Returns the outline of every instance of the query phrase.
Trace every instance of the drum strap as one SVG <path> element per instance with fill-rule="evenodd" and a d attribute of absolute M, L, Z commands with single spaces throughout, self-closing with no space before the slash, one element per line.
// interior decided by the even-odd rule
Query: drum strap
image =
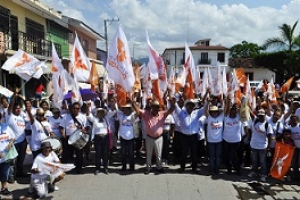
<path fill-rule="evenodd" d="M 82 129 L 82 126 L 74 115 L 71 115 L 77 128 L 78 129 Z"/>
<path fill-rule="evenodd" d="M 43 128 L 45 134 L 46 134 L 49 138 L 50 134 L 46 128 L 42 123 L 42 122 L 39 121 L 39 122 Z"/>

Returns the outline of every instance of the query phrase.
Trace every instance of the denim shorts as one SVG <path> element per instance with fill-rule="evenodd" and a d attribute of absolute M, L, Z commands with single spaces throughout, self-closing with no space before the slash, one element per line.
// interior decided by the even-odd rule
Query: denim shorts
<path fill-rule="evenodd" d="M 10 164 L 5 162 L 1 163 L 0 164 L 0 181 L 2 182 L 6 182 L 8 181 L 9 173 Z"/>

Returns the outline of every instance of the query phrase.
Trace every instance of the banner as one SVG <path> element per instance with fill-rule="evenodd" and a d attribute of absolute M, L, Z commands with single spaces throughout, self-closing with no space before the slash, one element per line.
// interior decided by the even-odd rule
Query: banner
<path fill-rule="evenodd" d="M 4 87 L 0 85 L 0 94 L 1 94 L 9 98 L 13 95 L 13 92 Z"/>
<path fill-rule="evenodd" d="M 270 171 L 270 175 L 274 178 L 279 179 L 281 180 L 289 170 L 292 160 L 294 151 L 294 147 L 290 145 L 282 143 L 276 142 L 274 156 L 272 164 Z"/>

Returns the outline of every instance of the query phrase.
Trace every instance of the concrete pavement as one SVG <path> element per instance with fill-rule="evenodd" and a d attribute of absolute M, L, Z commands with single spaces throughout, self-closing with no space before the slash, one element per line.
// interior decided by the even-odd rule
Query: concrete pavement
<path fill-rule="evenodd" d="M 58 184 L 60 190 L 50 194 L 46 199 L 80 200 L 87 199 L 116 200 L 120 199 L 127 200 L 149 200 L 147 199 L 164 200 L 168 199 L 173 200 L 191 199 L 189 200 L 206 199 L 219 199 L 223 200 L 244 199 L 300 199 L 300 187 L 294 183 L 292 184 L 278 184 L 279 182 L 269 178 L 266 183 L 260 183 L 255 180 L 247 177 L 248 169 L 244 169 L 242 176 L 222 174 L 217 176 L 207 176 L 207 170 L 204 166 L 199 176 L 192 173 L 188 167 L 182 175 L 177 173 L 178 166 L 171 166 L 166 170 L 164 174 L 157 174 L 153 171 L 148 175 L 143 175 L 144 166 L 137 164 L 135 174 L 120 175 L 120 165 L 109 166 L 110 172 L 109 176 L 101 173 L 96 176 L 93 173 L 95 168 L 91 165 L 86 166 L 84 175 L 71 174 L 67 174 L 65 180 Z M 27 193 L 29 178 L 20 178 L 17 183 L 9 185 L 9 189 L 12 191 L 13 195 L 7 198 L 2 196 L 2 199 L 32 199 Z"/>
<path fill-rule="evenodd" d="M 208 176 L 208 167 L 202 165 L 200 174 L 196 175 L 192 173 L 191 168 L 187 168 L 185 172 L 181 174 L 176 173 L 179 166 L 170 165 L 163 174 L 157 174 L 154 169 L 149 175 L 144 175 L 144 165 L 145 159 L 136 159 L 136 171 L 132 174 L 120 175 L 121 163 L 116 159 L 109 167 L 110 174 L 106 175 L 102 172 L 95 176 L 94 171 L 93 161 L 85 161 L 86 165 L 83 175 L 78 175 L 71 172 L 67 174 L 65 178 L 62 182 L 57 184 L 60 189 L 54 193 L 50 193 L 46 199 L 73 200 L 94 200 L 98 199 L 105 200 L 153 200 L 179 200 L 218 199 L 223 200 L 246 199 L 300 199 L 300 189 L 299 182 L 291 182 L 282 184 L 282 182 L 267 177 L 267 183 L 261 183 L 254 179 L 246 177 L 251 169 L 247 168 L 242 170 L 242 176 L 238 176 L 234 174 L 229 175 L 222 171 L 221 175 L 213 176 Z M 27 193 L 29 180 L 29 178 L 19 178 L 15 184 L 9 184 L 9 189 L 13 195 L 6 197 L 2 195 L 2 199 L 34 199 Z M 28 157 L 25 162 L 28 172 L 30 167 L 30 157 Z"/>

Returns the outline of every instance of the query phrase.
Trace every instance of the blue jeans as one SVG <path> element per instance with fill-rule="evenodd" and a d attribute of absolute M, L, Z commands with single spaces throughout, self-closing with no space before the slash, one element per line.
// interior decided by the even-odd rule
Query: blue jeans
<path fill-rule="evenodd" d="M 128 140 L 126 140 L 122 138 L 120 139 L 121 143 L 121 148 L 122 164 L 122 169 L 125 170 L 126 168 L 126 164 L 127 156 L 126 154 L 128 153 L 129 162 L 130 168 L 130 170 L 134 170 L 134 139 Z"/>
<path fill-rule="evenodd" d="M 266 149 L 255 149 L 251 148 L 251 155 L 252 167 L 251 171 L 255 172 L 256 173 L 258 172 L 258 168 L 260 164 L 260 174 L 262 175 L 266 175 L 267 171 L 266 166 L 266 153 L 267 153 Z"/>
<path fill-rule="evenodd" d="M 108 134 L 104 136 L 101 136 L 95 135 L 94 141 L 95 153 L 95 162 L 96 170 L 100 170 L 101 162 L 101 157 L 104 169 L 106 169 L 108 168 L 109 150 L 109 139 Z"/>
<path fill-rule="evenodd" d="M 209 163 L 211 170 L 218 170 L 221 160 L 222 146 L 222 142 L 213 143 L 209 142 L 208 143 L 208 147 L 209 159 Z"/>

